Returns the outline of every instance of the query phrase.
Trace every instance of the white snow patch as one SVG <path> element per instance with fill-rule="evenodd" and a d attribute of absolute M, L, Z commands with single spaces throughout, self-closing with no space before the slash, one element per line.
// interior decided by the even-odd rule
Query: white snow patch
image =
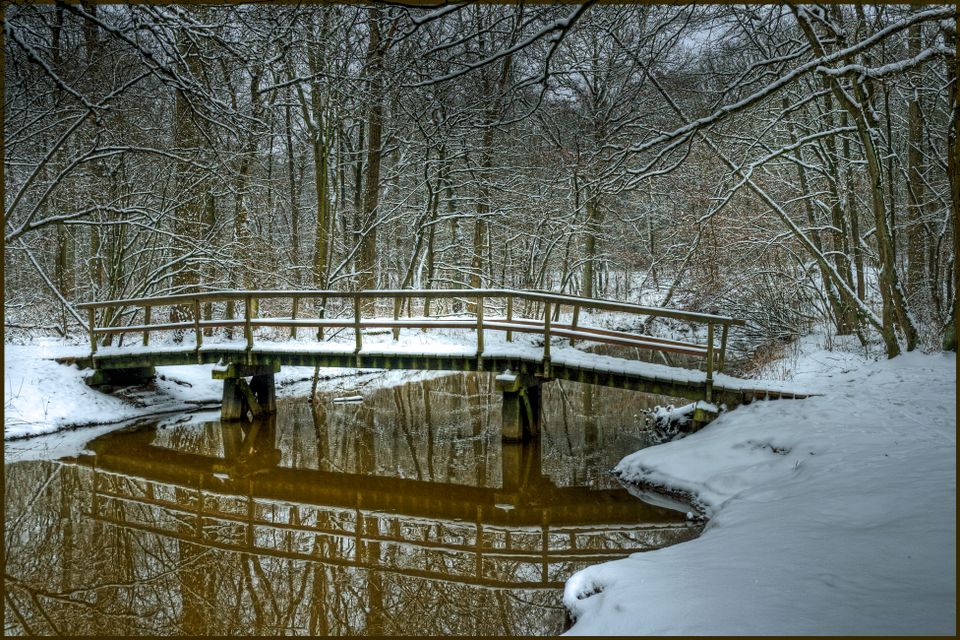
<path fill-rule="evenodd" d="M 91 373 L 77 367 L 58 364 L 51 358 L 84 354 L 84 349 L 47 344 L 25 346 L 6 344 L 4 351 L 4 439 L 49 433 L 73 426 L 111 424 L 146 415 L 179 411 L 212 402 L 219 402 L 221 393 L 217 381 L 210 380 L 210 366 L 184 367 L 158 367 L 157 393 L 139 397 L 145 406 L 94 390 L 86 385 L 83 378 Z"/>
<path fill-rule="evenodd" d="M 46 342 L 30 345 L 4 345 L 4 439 L 9 440 L 52 433 L 81 426 L 110 425 L 110 429 L 120 428 L 127 421 L 148 416 L 182 412 L 221 403 L 222 382 L 211 377 L 218 365 L 158 366 L 153 390 L 138 389 L 126 394 L 107 394 L 87 386 L 83 380 L 91 371 L 57 363 L 54 358 L 89 355 L 88 348 Z M 321 390 L 336 390 L 368 385 L 387 386 L 445 375 L 450 372 L 415 372 L 328 368 L 320 368 Z M 276 376 L 279 397 L 309 396 L 314 367 L 285 367 Z M 37 449 L 60 450 L 60 443 L 37 443 Z M 112 347 L 116 352 L 141 348 L 134 344 L 130 347 Z M 70 436 L 64 436 L 64 447 L 73 447 Z M 151 345 L 159 350 L 170 345 Z M 82 439 L 92 432 L 84 429 Z"/>
<path fill-rule="evenodd" d="M 577 621 L 570 634 L 768 634 L 956 634 L 956 355 L 907 354 L 886 362 L 866 363 L 858 357 L 807 348 L 796 358 L 794 378 L 824 394 L 810 399 L 754 403 L 725 414 L 693 436 L 630 454 L 615 469 L 621 478 L 689 494 L 711 519 L 699 539 L 583 569 L 568 580 L 563 601 Z"/>

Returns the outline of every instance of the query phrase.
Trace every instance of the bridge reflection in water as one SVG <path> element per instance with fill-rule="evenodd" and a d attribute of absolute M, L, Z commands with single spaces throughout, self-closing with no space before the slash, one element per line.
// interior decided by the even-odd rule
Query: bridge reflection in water
<path fill-rule="evenodd" d="M 89 489 L 80 505 L 81 517 L 102 533 L 136 539 L 139 547 L 152 549 L 132 572 L 137 575 L 163 555 L 176 555 L 180 611 L 176 628 L 187 633 L 275 632 L 397 634 L 456 633 L 519 634 L 559 632 L 563 617 L 558 598 L 566 578 L 583 566 L 688 539 L 697 533 L 681 513 L 647 505 L 598 475 L 570 473 L 543 451 L 550 443 L 501 444 L 493 421 L 499 416 L 494 395 L 483 393 L 483 376 L 452 376 L 379 392 L 362 405 L 337 405 L 325 400 L 310 410 L 302 405 L 281 407 L 279 429 L 275 418 L 247 424 L 155 425 L 106 434 L 87 444 L 87 452 L 59 463 L 85 476 Z M 581 393 L 574 413 L 591 414 L 596 389 Z M 435 417 L 459 400 L 457 425 Z M 598 425 L 586 424 L 584 447 L 597 447 Z"/>

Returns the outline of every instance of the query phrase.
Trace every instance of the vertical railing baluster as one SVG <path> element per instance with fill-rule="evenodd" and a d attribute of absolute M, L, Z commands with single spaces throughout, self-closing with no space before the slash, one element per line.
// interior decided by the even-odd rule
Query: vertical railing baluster
<path fill-rule="evenodd" d="M 398 321 L 400 316 L 402 304 L 402 297 L 398 294 L 394 299 L 394 312 L 393 317 L 394 321 Z M 393 339 L 394 341 L 398 341 L 400 334 L 400 327 L 393 327 L 392 331 Z"/>
<path fill-rule="evenodd" d="M 513 296 L 508 294 L 507 299 L 507 311 L 506 313 L 507 323 L 511 323 L 513 318 Z M 512 342 L 512 331 L 508 329 L 506 333 L 506 339 L 508 342 Z"/>
<path fill-rule="evenodd" d="M 483 328 L 484 310 L 483 308 L 484 304 L 484 298 L 481 296 L 477 296 L 476 307 L 477 331 L 477 355 L 481 356 L 484 350 L 484 332 Z"/>
<path fill-rule="evenodd" d="M 292 301 L 292 305 L 291 320 L 297 320 L 298 314 L 299 301 L 299 297 L 293 295 Z M 295 339 L 297 338 L 297 328 L 295 325 L 290 327 L 290 338 Z"/>
<path fill-rule="evenodd" d="M 150 331 L 148 327 L 151 323 L 151 312 L 152 308 L 151 305 L 145 305 L 144 310 L 144 324 L 145 328 L 143 332 L 143 336 L 142 340 L 143 346 L 149 346 L 149 337 Z"/>
<path fill-rule="evenodd" d="M 96 317 L 96 313 L 95 308 L 92 307 L 88 309 L 88 325 L 91 348 L 91 356 L 97 353 L 97 345 L 95 329 Z"/>
<path fill-rule="evenodd" d="M 359 293 L 355 293 L 353 297 L 354 317 L 355 343 L 355 352 L 359 353 L 362 347 L 361 326 L 361 299 Z"/>
<path fill-rule="evenodd" d="M 729 324 L 725 322 L 722 329 L 721 338 L 720 349 L 717 366 L 717 371 L 718 373 L 722 371 L 724 366 L 725 354 L 727 343 Z"/>
<path fill-rule="evenodd" d="M 327 304 L 327 297 L 323 296 L 320 300 L 320 308 L 318 314 L 318 319 L 323 320 L 325 317 L 326 308 Z M 324 329 L 322 325 L 319 325 L 317 332 L 317 341 L 322 341 L 324 337 Z"/>
<path fill-rule="evenodd" d="M 248 295 L 244 298 L 245 303 L 244 308 L 244 333 L 246 341 L 246 349 L 249 353 L 253 347 L 253 334 L 251 321 L 252 317 L 252 297 Z"/>
<path fill-rule="evenodd" d="M 200 326 L 200 304 L 199 299 L 193 299 L 193 305 L 194 323 L 196 348 L 199 358 L 199 352 L 202 346 L 202 332 Z"/>
<path fill-rule="evenodd" d="M 551 309 L 550 302 L 544 299 L 544 353 L 543 358 L 546 365 L 550 358 L 550 343 L 551 321 L 551 315 L 550 313 Z"/>
<path fill-rule="evenodd" d="M 708 403 L 712 401 L 712 391 L 714 360 L 714 332 L 712 323 L 707 323 L 707 351 L 705 399 Z"/>

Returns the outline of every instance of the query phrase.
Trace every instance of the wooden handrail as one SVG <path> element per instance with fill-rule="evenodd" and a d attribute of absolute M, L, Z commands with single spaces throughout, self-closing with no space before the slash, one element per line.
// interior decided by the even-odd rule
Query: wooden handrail
<path fill-rule="evenodd" d="M 394 289 L 390 290 L 365 290 L 353 292 L 329 290 L 274 290 L 218 291 L 123 299 L 78 304 L 77 309 L 83 309 L 128 306 L 165 306 L 191 303 L 195 300 L 203 302 L 242 300 L 249 296 L 260 299 L 289 298 L 314 299 L 318 298 L 351 299 L 355 297 L 381 299 L 430 297 L 432 299 L 466 297 L 507 298 L 511 297 L 539 302 L 549 301 L 554 304 L 659 317 L 666 317 L 703 324 L 707 323 L 737 325 L 744 325 L 745 321 L 721 315 L 646 306 L 612 300 L 553 293 L 539 290 L 489 289 Z"/>
<path fill-rule="evenodd" d="M 218 291 L 82 303 L 77 307 L 87 310 L 90 324 L 91 355 L 97 352 L 97 336 L 135 332 L 143 332 L 143 345 L 148 345 L 150 331 L 194 330 L 197 351 L 202 347 L 202 331 L 217 327 L 227 328 L 242 327 L 247 351 L 252 350 L 254 341 L 253 329 L 257 327 L 288 328 L 294 338 L 298 327 L 354 328 L 356 352 L 362 350 L 362 329 L 367 328 L 392 328 L 396 337 L 401 329 L 462 328 L 475 330 L 477 335 L 477 354 L 484 353 L 484 330 L 505 331 L 510 342 L 514 332 L 544 334 L 544 360 L 549 362 L 551 337 L 566 337 L 572 345 L 578 340 L 582 340 L 706 357 L 708 387 L 715 373 L 723 369 L 729 325 L 743 325 L 743 321 L 724 316 L 650 307 L 615 301 L 537 291 L 505 289 L 399 289 L 393 290 L 338 291 L 328 290 L 274 290 Z M 707 344 L 703 345 L 587 326 L 580 323 L 580 308 L 672 318 L 707 325 Z M 398 310 L 402 300 L 418 297 L 426 299 L 462 298 L 473 299 L 476 309 L 467 319 L 425 317 L 400 319 Z M 142 325 L 95 327 L 96 310 L 140 305 L 144 310 Z M 222 301 L 233 303 L 238 300 L 245 302 L 243 319 L 201 319 L 201 304 Z M 259 299 L 291 298 L 291 318 L 253 318 L 253 306 Z M 177 305 L 192 307 L 193 320 L 150 324 L 152 307 Z M 362 319 L 362 300 L 390 299 L 394 301 L 393 318 Z M 350 300 L 354 317 L 325 319 L 322 315 L 328 299 Z M 519 299 L 534 303 L 536 309 L 542 306 L 543 319 L 514 318 L 515 303 Z M 506 301 L 506 318 L 484 318 L 484 302 L 486 298 L 500 298 Z M 302 299 L 324 300 L 319 318 L 298 318 L 299 304 Z M 571 324 L 555 322 L 552 316 L 562 306 L 572 307 L 573 317 Z M 719 349 L 714 346 L 714 326 L 722 328 Z M 116 317 L 108 312 L 101 317 Z"/>
<path fill-rule="evenodd" d="M 708 323 L 738 325 L 744 325 L 745 321 L 726 316 L 696 312 L 689 312 L 675 309 L 646 306 L 612 300 L 553 293 L 539 290 L 533 291 L 514 291 L 513 295 L 522 298 L 539 301 L 549 301 L 555 304 L 597 309 L 608 311 L 620 311 L 640 315 L 648 315 L 658 317 L 666 317 L 704 324 Z"/>

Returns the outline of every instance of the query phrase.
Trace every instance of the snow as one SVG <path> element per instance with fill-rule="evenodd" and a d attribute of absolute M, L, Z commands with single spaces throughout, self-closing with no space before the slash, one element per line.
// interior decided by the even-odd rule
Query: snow
<path fill-rule="evenodd" d="M 656 486 L 688 499 L 710 519 L 701 538 L 584 569 L 568 579 L 563 601 L 576 621 L 570 634 L 740 634 L 956 634 L 956 355 L 910 353 L 888 361 L 870 362 L 856 355 L 824 351 L 808 340 L 796 357 L 780 366 L 786 375 L 822 395 L 806 399 L 754 403 L 726 413 L 695 435 L 626 456 L 614 471 L 638 493 Z"/>
<path fill-rule="evenodd" d="M 338 397 L 333 399 L 332 403 L 358 403 L 363 401 L 363 395 L 353 395 L 355 396 Z"/>
<path fill-rule="evenodd" d="M 10 440 L 97 425 L 110 425 L 109 430 L 128 424 L 131 420 L 219 405 L 222 393 L 222 382 L 211 377 L 216 365 L 160 366 L 152 389 L 130 389 L 110 394 L 101 392 L 86 385 L 84 380 L 92 371 L 58 363 L 53 359 L 71 356 L 86 356 L 89 352 L 86 347 L 68 346 L 53 340 L 30 345 L 5 344 L 4 352 L 4 440 Z M 321 389 L 338 388 L 345 379 L 352 385 L 363 385 L 375 380 L 383 386 L 440 375 L 444 372 L 385 372 L 367 369 L 322 368 L 319 375 L 324 382 Z M 276 376 L 279 397 L 308 396 L 314 367 L 285 367 Z M 73 436 L 65 435 L 41 446 L 59 448 L 61 439 L 72 447 Z M 86 441 L 99 433 L 85 428 L 77 437 Z M 143 348 L 135 345 L 130 347 L 111 347 L 113 353 Z M 152 349 L 167 350 L 171 345 L 151 345 Z"/>
<path fill-rule="evenodd" d="M 4 391 L 5 439 L 48 433 L 75 426 L 115 423 L 145 415 L 181 411 L 204 403 L 219 402 L 220 393 L 214 380 L 210 380 L 209 367 L 158 367 L 157 393 L 147 410 L 141 403 L 128 402 L 120 397 L 99 392 L 87 386 L 82 379 L 91 373 L 75 367 L 59 364 L 50 358 L 84 354 L 83 350 L 46 343 L 39 345 L 5 345 L 4 362 Z"/>
<path fill-rule="evenodd" d="M 652 417 L 657 420 L 662 420 L 670 422 L 675 421 L 681 421 L 685 423 L 691 418 L 697 409 L 699 409 L 714 414 L 719 413 L 720 409 L 714 404 L 703 401 L 697 401 L 676 408 L 672 405 L 655 407 L 651 413 Z"/>
<path fill-rule="evenodd" d="M 159 418 L 144 416 L 116 423 L 78 428 L 67 428 L 38 437 L 24 438 L 4 442 L 4 464 L 34 460 L 55 460 L 87 452 L 86 444 L 98 437 L 110 432 L 147 421 L 154 422 L 160 427 L 174 424 L 179 425 L 215 421 L 219 419 L 220 412 L 219 408 L 212 410 L 204 410 L 193 413 L 185 414 L 178 412 L 171 416 Z"/>

